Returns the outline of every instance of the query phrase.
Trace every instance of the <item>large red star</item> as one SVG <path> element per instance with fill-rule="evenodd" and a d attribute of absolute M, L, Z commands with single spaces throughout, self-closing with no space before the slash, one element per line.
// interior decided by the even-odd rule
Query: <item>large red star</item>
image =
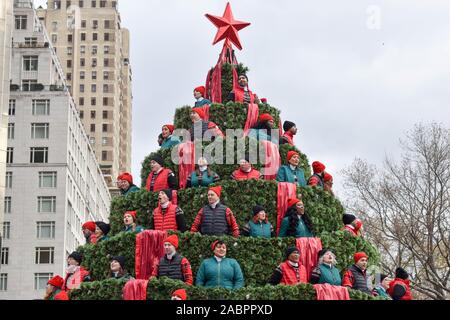
<path fill-rule="evenodd" d="M 206 13 L 206 17 L 219 29 L 212 45 L 214 45 L 221 41 L 225 39 L 230 41 L 240 50 L 242 50 L 242 47 L 238 33 L 241 30 L 250 25 L 250 23 L 235 20 L 232 12 L 230 3 L 227 4 L 223 17 L 214 16 Z"/>

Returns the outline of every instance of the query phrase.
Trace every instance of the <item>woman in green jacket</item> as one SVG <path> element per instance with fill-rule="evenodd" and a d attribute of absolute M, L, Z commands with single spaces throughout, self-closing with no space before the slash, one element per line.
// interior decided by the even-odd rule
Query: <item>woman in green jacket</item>
<path fill-rule="evenodd" d="M 170 149 L 177 145 L 181 143 L 180 139 L 177 137 L 172 135 L 175 129 L 175 125 L 171 125 L 167 124 L 169 125 L 164 125 L 162 128 L 162 136 L 163 140 L 161 145 L 161 149 Z"/>
<path fill-rule="evenodd" d="M 285 182 L 294 183 L 300 187 L 306 187 L 307 185 L 304 170 L 300 166 L 300 154 L 294 151 L 290 151 L 287 155 L 288 164 L 281 167 L 278 172 L 276 181 L 281 182 Z"/>
<path fill-rule="evenodd" d="M 310 281 L 313 284 L 329 284 L 335 286 L 341 286 L 342 282 L 340 272 L 336 267 L 337 263 L 335 254 L 330 249 L 324 249 L 319 252 L 318 266 L 313 270 L 311 274 Z"/>
<path fill-rule="evenodd" d="M 196 168 L 187 179 L 187 188 L 195 187 L 193 188 L 202 187 L 208 187 L 213 184 L 217 183 L 220 179 L 218 174 L 211 170 L 206 159 L 204 158 L 200 158 L 195 168 Z"/>
<path fill-rule="evenodd" d="M 242 288 L 244 285 L 244 277 L 239 263 L 234 259 L 226 258 L 227 249 L 226 244 L 222 241 L 215 241 L 211 247 L 214 253 L 214 257 L 204 260 L 201 264 L 196 277 L 196 286 L 208 288 L 223 288 L 231 290 L 236 290 Z"/>
<path fill-rule="evenodd" d="M 313 227 L 312 223 L 308 215 L 306 214 L 303 202 L 298 199 L 288 199 L 288 206 L 289 208 L 282 222 L 280 229 L 279 237 L 309 238 L 314 237 L 313 232 L 312 234 Z"/>
<path fill-rule="evenodd" d="M 109 240 L 108 233 L 109 235 L 110 229 L 110 225 L 100 221 L 96 221 L 98 222 L 95 222 L 96 226 L 95 237 L 96 235 L 97 242 L 95 243 L 97 243 Z"/>
<path fill-rule="evenodd" d="M 268 216 L 265 210 L 262 206 L 257 205 L 253 209 L 253 218 L 243 227 L 242 234 L 243 236 L 265 238 L 270 238 L 275 236 L 274 229 L 272 225 L 268 220 Z"/>

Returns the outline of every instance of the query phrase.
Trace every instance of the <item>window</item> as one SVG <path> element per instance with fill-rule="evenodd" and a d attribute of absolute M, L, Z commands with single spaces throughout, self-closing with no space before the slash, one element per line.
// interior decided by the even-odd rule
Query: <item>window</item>
<path fill-rule="evenodd" d="M 81 23 L 81 28 L 86 28 L 87 25 L 86 20 L 82 20 Z"/>
<path fill-rule="evenodd" d="M 110 29 L 111 24 L 109 20 L 105 20 L 104 23 L 104 28 L 106 29 Z"/>
<path fill-rule="evenodd" d="M 96 93 L 97 91 L 97 86 L 94 84 L 92 84 L 91 87 L 91 91 L 92 93 Z"/>
<path fill-rule="evenodd" d="M 80 111 L 80 119 L 83 119 L 84 117 L 84 111 Z M 84 101 L 84 100 L 83 99 L 83 101 Z"/>
<path fill-rule="evenodd" d="M 3 222 L 3 238 L 6 239 L 10 239 L 11 229 L 11 223 L 9 222 Z"/>
<path fill-rule="evenodd" d="M 55 222 L 37 222 L 37 239 L 55 239 Z"/>
<path fill-rule="evenodd" d="M 84 98 L 82 97 L 80 98 L 79 99 L 79 106 L 84 106 Z M 80 116 L 81 118 L 81 115 Z"/>
<path fill-rule="evenodd" d="M 90 144 L 94 146 L 96 141 L 95 137 L 90 137 L 89 140 Z"/>
<path fill-rule="evenodd" d="M 25 44 L 29 46 L 36 46 L 37 44 L 37 38 L 35 37 L 26 37 L 25 40 Z"/>
<path fill-rule="evenodd" d="M 80 84 L 80 92 L 85 92 L 85 88 L 84 84 Z"/>
<path fill-rule="evenodd" d="M 11 164 L 13 163 L 14 149 L 15 148 L 9 147 L 7 149 L 7 164 Z"/>
<path fill-rule="evenodd" d="M 15 29 L 18 30 L 26 30 L 27 28 L 27 16 L 25 15 L 19 15 L 15 16 Z"/>
<path fill-rule="evenodd" d="M 16 106 L 16 100 L 9 100 L 9 108 L 8 115 L 11 116 L 15 116 Z"/>
<path fill-rule="evenodd" d="M 38 264 L 53 264 L 54 262 L 54 248 L 52 247 L 38 247 L 37 249 L 36 247 L 35 263 Z"/>
<path fill-rule="evenodd" d="M 22 87 L 23 91 L 36 91 L 38 89 L 37 84 L 37 80 L 22 80 Z"/>
<path fill-rule="evenodd" d="M 96 80 L 97 78 L 97 71 L 92 71 L 92 80 Z"/>
<path fill-rule="evenodd" d="M 71 0 L 67 0 L 66 3 L 66 8 L 69 8 L 71 5 Z"/>
<path fill-rule="evenodd" d="M 103 124 L 102 127 L 102 131 L 105 133 L 109 132 L 108 131 L 108 124 Z"/>
<path fill-rule="evenodd" d="M 92 54 L 95 55 L 98 53 L 98 46 L 94 45 L 96 46 L 92 46 Z"/>
<path fill-rule="evenodd" d="M 108 71 L 104 71 L 104 72 L 103 76 L 104 80 L 109 80 L 109 72 Z"/>
<path fill-rule="evenodd" d="M 58 36 L 56 35 L 58 34 L 52 34 L 52 43 L 55 44 L 57 43 Z"/>
<path fill-rule="evenodd" d="M 80 71 L 80 80 L 85 80 L 85 71 Z"/>
<path fill-rule="evenodd" d="M 81 54 L 85 54 L 86 50 L 86 46 L 80 46 L 80 52 Z"/>
<path fill-rule="evenodd" d="M 94 41 L 98 41 L 98 33 L 93 33 L 92 36 L 92 40 Z"/>
<path fill-rule="evenodd" d="M 4 198 L 4 212 L 5 214 L 9 214 L 13 211 L 11 210 L 12 208 L 12 198 L 7 196 L 7 197 Z"/>
<path fill-rule="evenodd" d="M 94 0 L 91 1 L 91 6 L 92 8 L 96 8 L 96 1 Z"/>
<path fill-rule="evenodd" d="M 104 146 L 108 145 L 108 138 L 102 138 L 102 146 Z"/>
<path fill-rule="evenodd" d="M 57 31 L 58 29 L 58 22 L 54 21 L 56 22 L 52 22 L 52 29 L 53 31 Z"/>
<path fill-rule="evenodd" d="M 108 159 L 108 152 L 106 151 L 102 151 L 102 161 L 107 161 Z"/>
<path fill-rule="evenodd" d="M 53 277 L 53 273 L 35 273 L 35 280 L 34 289 L 37 290 L 45 290 L 47 287 L 47 282 Z"/>
<path fill-rule="evenodd" d="M 109 91 L 109 86 L 106 84 L 104 84 L 103 87 L 103 91 L 104 93 L 108 93 Z"/>
<path fill-rule="evenodd" d="M 71 47 L 67 47 L 67 55 L 71 56 L 73 53 L 73 48 Z"/>
<path fill-rule="evenodd" d="M 67 68 L 72 68 L 72 60 L 67 60 Z"/>
<path fill-rule="evenodd" d="M 56 188 L 57 186 L 57 172 L 40 172 L 39 175 L 39 188 Z"/>
<path fill-rule="evenodd" d="M 104 0 L 100 1 L 100 6 L 101 8 L 105 8 L 106 6 L 106 2 L 107 1 Z"/>
<path fill-rule="evenodd" d="M 33 100 L 33 104 L 32 113 L 34 116 L 46 116 L 50 115 L 50 100 Z"/>
<path fill-rule="evenodd" d="M 47 123 L 34 123 L 32 124 L 31 125 L 31 138 L 34 139 L 49 139 L 49 124 Z"/>
<path fill-rule="evenodd" d="M 95 124 L 91 124 L 90 127 L 90 132 L 94 133 L 96 129 Z"/>
<path fill-rule="evenodd" d="M 80 58 L 80 66 L 83 67 L 85 66 L 85 58 Z"/>
<path fill-rule="evenodd" d="M 98 29 L 98 20 L 94 20 L 92 21 L 93 25 L 93 29 Z"/>
<path fill-rule="evenodd" d="M 5 186 L 7 189 L 11 189 L 12 187 L 13 173 L 11 172 L 6 172 L 5 179 Z"/>
<path fill-rule="evenodd" d="M 46 147 L 34 147 L 30 148 L 30 163 L 48 163 L 48 148 Z"/>
<path fill-rule="evenodd" d="M 0 291 L 7 291 L 8 275 L 9 274 L 3 273 L 1 274 L 0 275 Z"/>
<path fill-rule="evenodd" d="M 91 119 L 96 119 L 96 111 L 91 111 Z"/>
<path fill-rule="evenodd" d="M 96 98 L 91 98 L 91 106 L 96 106 Z"/>
<path fill-rule="evenodd" d="M 38 212 L 41 213 L 55 213 L 56 211 L 56 197 L 38 197 Z"/>
<path fill-rule="evenodd" d="M 9 261 L 9 248 L 2 248 L 1 251 L 0 264 L 3 265 L 8 265 Z"/>
<path fill-rule="evenodd" d="M 103 100 L 103 106 L 108 106 L 109 100 L 107 97 L 104 97 Z"/>
<path fill-rule="evenodd" d="M 38 71 L 38 56 L 24 56 L 23 59 L 23 71 Z"/>
<path fill-rule="evenodd" d="M 67 41 L 70 43 L 74 42 L 73 41 L 73 35 L 71 34 L 70 33 L 67 37 Z"/>
<path fill-rule="evenodd" d="M 98 59 L 94 58 L 92 60 L 92 67 L 96 67 L 97 65 L 97 60 Z"/>
<path fill-rule="evenodd" d="M 61 9 L 61 1 L 59 0 L 55 0 L 54 3 L 54 9 Z"/>
<path fill-rule="evenodd" d="M 109 33 L 105 33 L 104 36 L 104 41 L 110 41 L 110 34 Z"/>
<path fill-rule="evenodd" d="M 79 7 L 82 8 L 84 7 L 84 1 L 83 0 L 79 0 Z"/>
<path fill-rule="evenodd" d="M 110 59 L 106 58 L 104 60 L 104 67 L 109 67 L 109 60 Z"/>
<path fill-rule="evenodd" d="M 108 111 L 103 111 L 103 119 L 108 119 Z"/>
<path fill-rule="evenodd" d="M 72 74 L 71 73 L 67 73 L 66 78 L 69 82 L 70 81 L 72 80 Z"/>
<path fill-rule="evenodd" d="M 81 41 L 86 41 L 86 33 L 81 33 Z"/>
<path fill-rule="evenodd" d="M 8 126 L 8 139 L 12 140 L 13 138 L 14 140 L 15 132 L 15 124 L 13 123 L 9 123 Z"/>
<path fill-rule="evenodd" d="M 104 54 L 109 54 L 110 52 L 110 47 L 108 46 L 104 46 Z"/>

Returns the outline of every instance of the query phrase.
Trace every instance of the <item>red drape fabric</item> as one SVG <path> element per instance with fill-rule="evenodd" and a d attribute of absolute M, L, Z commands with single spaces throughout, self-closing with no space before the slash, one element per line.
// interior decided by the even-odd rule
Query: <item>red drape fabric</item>
<path fill-rule="evenodd" d="M 244 136 L 247 136 L 251 128 L 252 129 L 254 127 L 258 120 L 259 114 L 259 108 L 257 104 L 249 104 L 248 107 L 248 111 L 247 118 L 244 130 Z"/>
<path fill-rule="evenodd" d="M 187 180 L 189 176 L 195 169 L 195 144 L 191 141 L 178 145 L 179 163 L 179 189 L 185 189 L 187 184 Z"/>
<path fill-rule="evenodd" d="M 261 141 L 265 151 L 266 160 L 265 161 L 265 165 L 263 169 L 264 180 L 275 180 L 279 169 L 281 165 L 281 159 L 278 145 L 273 143 L 270 141 Z"/>
<path fill-rule="evenodd" d="M 152 273 L 154 266 L 164 255 L 164 242 L 167 237 L 167 233 L 159 231 L 151 230 L 147 230 L 140 233 L 136 236 L 136 257 L 135 263 L 136 279 L 140 280 L 144 280 L 149 279 Z"/>
<path fill-rule="evenodd" d="M 296 245 L 300 252 L 300 260 L 301 264 L 305 266 L 307 273 L 308 282 L 309 282 L 311 273 L 313 269 L 317 266 L 318 258 L 318 254 L 321 249 L 322 251 L 322 243 L 320 238 L 298 238 L 296 241 Z"/>
<path fill-rule="evenodd" d="M 341 300 L 350 300 L 349 292 L 347 288 L 345 287 L 337 286 L 333 286 L 329 284 L 316 284 L 318 285 L 314 285 L 314 287 L 316 291 L 317 296 L 317 300 L 334 300 L 332 301 Z"/>
<path fill-rule="evenodd" d="M 125 285 L 123 289 L 123 300 L 129 301 L 138 300 L 146 300 L 147 298 L 147 292 L 148 280 L 129 280 Z"/>

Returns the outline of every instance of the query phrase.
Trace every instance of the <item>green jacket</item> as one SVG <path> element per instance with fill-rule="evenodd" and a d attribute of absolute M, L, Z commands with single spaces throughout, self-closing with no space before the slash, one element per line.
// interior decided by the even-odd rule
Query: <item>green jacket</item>
<path fill-rule="evenodd" d="M 129 189 L 126 191 L 121 190 L 121 194 L 124 196 L 126 196 L 132 193 L 135 193 L 140 191 L 140 189 L 135 185 L 131 185 Z"/>
<path fill-rule="evenodd" d="M 230 290 L 243 288 L 244 284 L 244 277 L 239 263 L 234 259 L 225 258 L 219 263 L 214 256 L 213 258 L 205 259 L 202 263 L 198 271 L 196 279 L 196 286 L 208 288 L 213 288 L 218 287 L 225 288 Z"/>
<path fill-rule="evenodd" d="M 170 149 L 175 146 L 176 146 L 181 143 L 180 139 L 178 137 L 174 136 L 170 136 L 165 140 L 164 141 L 161 146 L 161 149 Z"/>
<path fill-rule="evenodd" d="M 304 219 L 299 219 L 299 223 L 296 230 L 295 237 L 298 238 L 310 238 L 314 237 L 314 236 L 305 224 L 303 220 Z M 289 228 L 289 217 L 285 217 L 282 222 L 280 229 L 279 237 L 287 237 L 287 232 Z"/>
<path fill-rule="evenodd" d="M 219 179 L 218 175 L 214 172 L 212 172 L 212 177 L 208 176 L 208 171 L 203 171 L 202 174 L 201 187 L 207 187 L 214 183 Z M 193 171 L 191 175 L 189 180 L 190 182 L 190 186 L 193 187 L 200 187 L 199 185 L 199 181 L 198 176 L 196 171 Z"/>
<path fill-rule="evenodd" d="M 243 230 L 242 235 L 251 237 L 264 238 L 270 238 L 272 237 L 273 229 L 272 225 L 269 222 L 267 223 L 264 222 L 256 223 L 254 221 L 250 221 L 244 226 Z"/>
<path fill-rule="evenodd" d="M 331 266 L 322 263 L 318 268 L 320 271 L 320 276 L 318 284 L 325 284 L 327 283 L 331 285 L 337 286 L 341 286 L 342 282 L 341 276 L 339 270 L 334 266 L 329 267 Z"/>
<path fill-rule="evenodd" d="M 253 138 L 257 140 L 262 141 L 267 140 L 265 141 L 270 141 L 277 144 L 280 143 L 274 137 L 270 137 L 267 133 L 267 129 L 265 133 L 264 130 L 260 129 L 251 129 L 248 134 L 248 137 Z"/>
<path fill-rule="evenodd" d="M 108 241 L 109 239 L 109 237 L 108 236 L 105 236 L 101 237 L 101 238 L 97 240 L 97 244 L 98 243 L 105 241 Z"/>
<path fill-rule="evenodd" d="M 392 297 L 388 294 L 386 290 L 380 286 L 376 286 L 373 290 L 373 292 L 372 292 L 374 296 L 382 298 L 386 300 L 392 300 Z"/>
<path fill-rule="evenodd" d="M 125 226 L 123 232 L 128 233 L 133 232 L 132 229 L 132 226 Z M 136 233 L 140 233 L 144 231 L 145 229 L 141 226 L 136 226 L 136 230 L 134 232 Z"/>
<path fill-rule="evenodd" d="M 292 170 L 290 165 L 283 165 L 279 170 L 277 176 L 277 181 L 281 182 L 298 183 L 296 184 L 301 187 L 305 187 L 308 185 L 307 184 L 304 172 L 300 167 L 297 167 L 296 170 Z"/>

